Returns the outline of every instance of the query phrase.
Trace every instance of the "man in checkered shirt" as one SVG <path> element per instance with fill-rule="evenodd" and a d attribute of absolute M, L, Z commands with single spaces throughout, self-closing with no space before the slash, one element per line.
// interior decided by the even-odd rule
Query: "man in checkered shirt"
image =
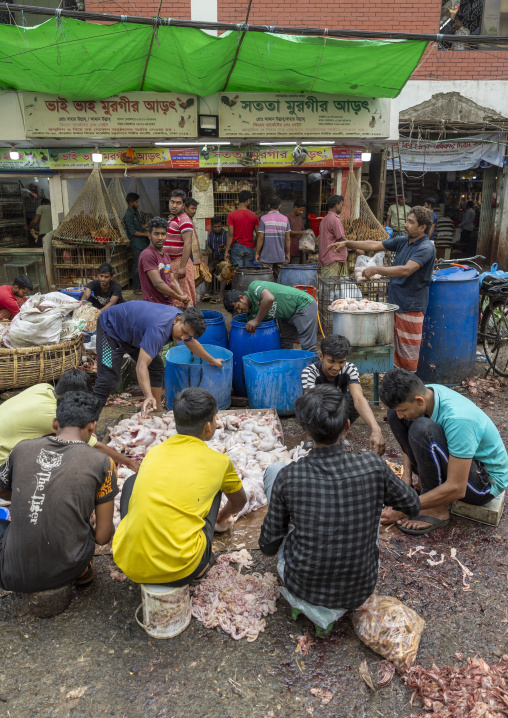
<path fill-rule="evenodd" d="M 271 465 L 265 474 L 265 489 L 269 502 L 269 509 L 261 529 L 259 544 L 264 555 L 274 555 L 282 548 L 285 565 L 283 579 L 288 590 L 297 597 L 313 605 L 336 609 L 356 609 L 374 592 L 379 568 L 378 536 L 381 512 L 384 505 L 396 507 L 412 518 L 419 514 L 420 502 L 417 493 L 394 474 L 381 457 L 369 452 L 354 454 L 345 451 L 340 442 L 341 433 L 349 428 L 348 403 L 344 395 L 333 387 L 324 385 L 312 389 L 296 401 L 296 417 L 314 441 L 315 447 L 308 456 L 286 466 L 281 463 Z"/>

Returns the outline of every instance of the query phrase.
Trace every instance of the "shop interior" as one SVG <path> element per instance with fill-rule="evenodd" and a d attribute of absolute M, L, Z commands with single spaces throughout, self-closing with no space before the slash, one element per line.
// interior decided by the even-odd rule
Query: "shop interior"
<path fill-rule="evenodd" d="M 44 176 L 18 175 L 0 176 L 0 249 L 31 247 L 35 247 L 36 243 L 35 237 L 24 229 L 32 220 L 40 203 L 41 199 L 46 198 L 50 199 L 49 178 Z"/>

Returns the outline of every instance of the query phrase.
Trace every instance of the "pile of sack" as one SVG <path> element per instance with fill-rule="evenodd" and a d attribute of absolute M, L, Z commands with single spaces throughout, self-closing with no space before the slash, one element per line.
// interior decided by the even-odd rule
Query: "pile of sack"
<path fill-rule="evenodd" d="M 82 302 L 58 291 L 45 294 L 38 293 L 28 298 L 10 324 L 4 328 L 0 340 L 0 344 L 9 348 L 31 347 L 58 343 L 70 340 L 80 335 L 87 325 L 87 318 L 79 315 Z"/>

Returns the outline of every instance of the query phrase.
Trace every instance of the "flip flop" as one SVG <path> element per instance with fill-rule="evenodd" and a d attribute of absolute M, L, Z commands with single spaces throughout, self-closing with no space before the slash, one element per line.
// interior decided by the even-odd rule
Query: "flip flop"
<path fill-rule="evenodd" d="M 424 535 L 433 531 L 439 528 L 443 528 L 448 525 L 450 519 L 442 520 L 435 517 L 423 515 L 419 515 L 411 520 L 424 522 L 432 524 L 426 528 L 420 529 L 412 529 L 403 527 L 397 524 L 397 528 L 402 532 L 411 535 Z"/>

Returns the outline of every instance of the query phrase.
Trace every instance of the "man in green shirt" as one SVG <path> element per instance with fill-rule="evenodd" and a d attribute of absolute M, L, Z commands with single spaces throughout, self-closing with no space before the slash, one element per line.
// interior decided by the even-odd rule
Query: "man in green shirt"
<path fill-rule="evenodd" d="M 316 353 L 317 321 L 317 304 L 312 296 L 300 290 L 276 283 L 260 281 L 253 281 L 246 292 L 235 290 L 226 293 L 224 300 L 224 307 L 233 315 L 247 313 L 246 331 L 253 334 L 262 321 L 273 318 L 278 320 L 281 337 L 281 348 L 286 349 L 292 349 L 296 338 L 303 349 Z"/>
<path fill-rule="evenodd" d="M 138 269 L 140 253 L 147 248 L 149 242 L 148 238 L 147 225 L 143 225 L 139 212 L 139 195 L 136 193 L 127 193 L 126 200 L 128 207 L 124 216 L 124 224 L 133 254 L 132 273 L 132 277 L 134 294 L 142 295 Z"/>

